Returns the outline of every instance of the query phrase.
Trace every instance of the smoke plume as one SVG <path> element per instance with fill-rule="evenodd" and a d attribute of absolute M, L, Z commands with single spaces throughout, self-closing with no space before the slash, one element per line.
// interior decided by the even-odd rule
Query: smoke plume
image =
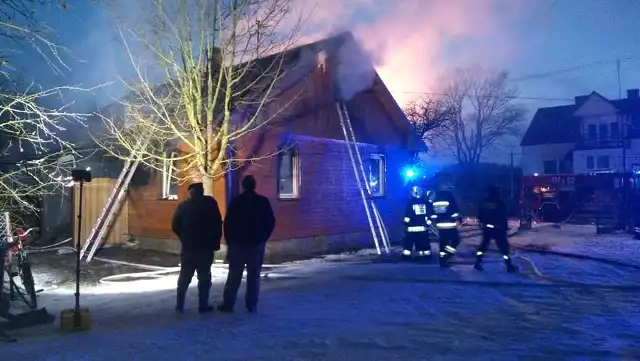
<path fill-rule="evenodd" d="M 511 30 L 516 23 L 530 7 L 531 1 L 513 0 L 402 0 L 297 0 L 300 11 L 308 16 L 305 20 L 306 29 L 299 42 L 305 43 L 321 39 L 345 30 L 352 31 L 358 42 L 371 56 L 375 68 L 401 106 L 421 92 L 436 92 L 435 83 L 443 72 L 453 67 L 475 65 L 503 68 L 507 62 L 516 60 L 520 49 Z M 367 74 L 355 74 L 356 79 Z M 354 68 L 346 64 L 347 69 Z"/>

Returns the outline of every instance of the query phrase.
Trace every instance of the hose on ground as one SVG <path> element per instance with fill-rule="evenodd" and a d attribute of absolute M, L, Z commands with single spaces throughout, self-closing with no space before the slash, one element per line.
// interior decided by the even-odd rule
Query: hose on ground
<path fill-rule="evenodd" d="M 93 259 L 102 262 L 146 270 L 147 271 L 118 274 L 105 277 L 97 281 L 102 284 L 121 284 L 125 282 L 134 282 L 138 279 L 158 279 L 172 274 L 179 273 L 181 267 L 164 267 L 131 262 L 122 261 L 99 257 L 93 257 Z M 67 253 L 75 253 L 76 249 L 72 247 L 63 245 L 72 241 L 72 237 L 54 244 L 41 247 L 28 247 L 28 252 L 33 253 L 56 252 L 63 250 Z M 268 268 L 274 268 L 288 266 L 292 265 L 278 264 L 264 264 L 263 267 Z M 226 264 L 214 263 L 213 268 L 224 270 L 228 268 Z"/>
<path fill-rule="evenodd" d="M 640 265 L 636 265 L 628 263 L 605 258 L 557 251 L 535 249 L 535 248 L 511 245 L 513 249 L 520 251 L 512 256 L 523 260 L 528 263 L 536 276 L 553 283 L 571 286 L 581 286 L 609 288 L 628 288 L 630 287 L 640 289 L 640 285 L 612 285 L 578 282 L 562 280 L 544 274 L 530 258 L 520 253 L 521 252 L 555 256 L 590 261 L 607 264 L 617 267 L 622 267 L 631 268 L 635 270 L 640 270 Z M 104 277 L 98 281 L 102 284 L 121 284 L 125 282 L 135 282 L 141 279 L 157 279 L 180 272 L 180 267 L 164 267 L 116 260 L 98 257 L 93 258 L 98 261 L 141 269 L 146 271 L 120 274 Z M 39 253 L 40 252 L 51 252 L 65 249 L 70 253 L 76 253 L 75 248 L 61 246 L 72 240 L 70 238 L 55 244 L 37 248 L 29 247 L 29 252 Z M 265 268 L 291 267 L 294 265 L 288 264 L 264 264 Z M 212 267 L 227 271 L 227 265 L 217 263 Z M 355 261 L 341 262 L 341 263 L 358 264 L 366 264 L 371 262 Z M 522 232 L 517 231 L 508 236 L 512 237 Z M 267 276 L 270 271 L 265 271 L 262 276 Z"/>

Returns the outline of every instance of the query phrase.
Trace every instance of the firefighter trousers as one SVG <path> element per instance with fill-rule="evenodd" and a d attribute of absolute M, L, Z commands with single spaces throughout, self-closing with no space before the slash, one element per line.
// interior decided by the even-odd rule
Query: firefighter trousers
<path fill-rule="evenodd" d="M 510 252 L 509 244 L 507 238 L 506 232 L 502 230 L 491 229 L 489 228 L 484 228 L 482 234 L 482 240 L 480 245 L 478 249 L 478 256 L 482 256 L 487 250 L 491 241 L 491 240 L 495 240 L 496 245 L 503 256 L 508 257 Z"/>
<path fill-rule="evenodd" d="M 482 240 L 477 252 L 474 268 L 482 271 L 482 263 L 483 257 L 492 239 L 494 239 L 498 248 L 502 254 L 506 267 L 509 272 L 514 272 L 518 269 L 512 264 L 512 260 L 509 255 L 510 251 L 506 231 L 499 229 L 494 229 L 487 228 L 483 229 Z"/>
<path fill-rule="evenodd" d="M 419 256 L 423 256 L 430 255 L 431 249 L 429 238 L 429 231 L 423 231 L 421 232 L 407 232 L 404 239 L 403 250 L 403 255 L 408 256 L 415 253 L 415 255 Z"/>
<path fill-rule="evenodd" d="M 445 228 L 443 229 L 438 229 L 439 235 L 439 251 L 440 257 L 449 257 L 455 255 L 458 246 L 460 242 L 459 233 L 457 228 Z"/>

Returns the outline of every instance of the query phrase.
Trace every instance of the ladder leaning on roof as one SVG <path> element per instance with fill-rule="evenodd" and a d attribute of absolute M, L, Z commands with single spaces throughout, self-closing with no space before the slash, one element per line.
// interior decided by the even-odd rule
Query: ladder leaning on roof
<path fill-rule="evenodd" d="M 349 115 L 344 102 L 337 102 L 336 106 L 341 125 L 357 184 L 363 203 L 372 235 L 378 254 L 382 254 L 379 240 L 381 239 L 385 254 L 390 252 L 390 245 L 386 228 L 375 204 L 371 196 L 371 190 L 364 167 Z M 373 219 L 375 217 L 375 225 Z"/>
<path fill-rule="evenodd" d="M 124 200 L 124 196 L 134 174 L 140 162 L 140 155 L 134 152 L 125 162 L 124 166 L 117 180 L 115 185 L 110 194 L 86 240 L 80 253 L 81 260 L 89 249 L 86 259 L 87 263 L 91 261 L 95 254 L 102 246 L 105 238 L 112 226 L 122 206 Z"/>

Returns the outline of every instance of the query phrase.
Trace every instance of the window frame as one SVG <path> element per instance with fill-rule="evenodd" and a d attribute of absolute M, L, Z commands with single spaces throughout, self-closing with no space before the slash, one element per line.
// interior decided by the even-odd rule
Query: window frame
<path fill-rule="evenodd" d="M 618 122 L 610 122 L 609 127 L 609 133 L 612 139 L 620 139 L 621 137 L 620 127 Z M 612 134 L 614 133 L 613 129 L 617 130 L 614 132 L 617 134 Z"/>
<path fill-rule="evenodd" d="M 601 155 L 596 158 L 596 165 L 597 169 L 608 170 L 611 168 L 610 156 L 608 155 Z M 606 159 L 607 166 L 605 167 L 601 166 L 600 161 L 600 160 L 605 159 Z"/>
<path fill-rule="evenodd" d="M 606 123 L 602 123 L 598 124 L 598 139 L 601 140 L 605 140 L 610 139 L 610 124 Z"/>
<path fill-rule="evenodd" d="M 585 162 L 585 168 L 588 170 L 592 170 L 596 169 L 595 157 L 593 156 L 587 156 Z M 591 168 L 589 165 L 590 162 L 588 161 L 591 161 Z"/>
<path fill-rule="evenodd" d="M 590 140 L 597 140 L 598 138 L 598 128 L 596 124 L 588 124 L 587 127 L 587 139 Z M 593 129 L 593 133 L 592 131 Z"/>
<path fill-rule="evenodd" d="M 287 147 L 280 150 L 277 156 L 276 185 L 276 196 L 278 200 L 296 200 L 300 198 L 301 194 L 301 164 L 299 151 L 297 147 Z M 280 188 L 280 183 L 282 178 L 281 172 L 281 168 L 283 157 L 291 155 L 291 175 L 293 187 L 293 193 L 281 193 Z"/>
<path fill-rule="evenodd" d="M 175 164 L 175 160 L 168 160 L 177 156 L 177 152 L 172 151 L 167 153 L 166 157 L 170 159 L 164 159 L 162 168 L 161 177 L 161 200 L 175 201 L 179 199 L 179 184 L 178 180 L 173 177 L 173 174 L 176 170 Z M 171 187 L 173 182 L 175 182 L 175 194 L 171 194 Z"/>
<path fill-rule="evenodd" d="M 386 174 L 386 156 L 381 153 L 372 153 L 369 157 L 369 167 L 366 181 L 368 182 L 369 193 L 370 197 L 375 198 L 381 198 L 386 196 L 386 187 L 387 183 Z M 379 174 L 380 179 L 379 180 L 380 184 L 379 191 L 375 193 L 371 190 L 370 182 L 371 180 L 371 169 L 372 161 L 377 161 Z"/>

